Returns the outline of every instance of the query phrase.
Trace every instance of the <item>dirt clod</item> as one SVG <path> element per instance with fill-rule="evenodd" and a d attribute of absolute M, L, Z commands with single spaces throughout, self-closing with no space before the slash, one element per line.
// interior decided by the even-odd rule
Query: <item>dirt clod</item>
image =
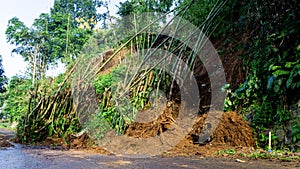
<path fill-rule="evenodd" d="M 13 147 L 13 145 L 9 142 L 7 140 L 4 136 L 0 135 L 0 147 Z"/>
<path fill-rule="evenodd" d="M 245 147 L 253 147 L 254 145 L 253 133 L 251 128 L 248 123 L 243 120 L 236 112 L 232 112 L 228 113 L 224 113 L 220 122 L 217 128 L 213 133 L 211 142 L 205 145 L 201 146 L 197 144 L 194 144 L 200 134 L 204 124 L 207 114 L 198 117 L 196 124 L 193 126 L 193 130 L 177 145 L 170 151 L 170 155 L 176 155 L 191 156 L 201 154 L 201 156 L 207 156 L 214 155 L 218 151 L 238 146 Z"/>

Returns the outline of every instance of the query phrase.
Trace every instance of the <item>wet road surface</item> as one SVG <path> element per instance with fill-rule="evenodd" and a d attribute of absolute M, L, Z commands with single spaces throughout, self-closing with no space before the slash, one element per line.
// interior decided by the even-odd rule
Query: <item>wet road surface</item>
<path fill-rule="evenodd" d="M 194 169 L 237 168 L 269 169 L 280 168 L 300 168 L 300 166 L 291 166 L 287 163 L 272 163 L 261 160 L 257 161 L 249 161 L 244 163 L 234 162 L 236 161 L 223 158 L 214 158 L 180 157 L 164 158 L 160 156 L 150 157 L 128 157 L 111 155 L 87 154 L 87 152 L 75 150 L 77 151 L 68 150 L 68 151 L 34 148 L 23 148 L 17 144 L 15 148 L 9 148 L 5 150 L 0 150 L 0 168 L 3 169 L 61 169 L 65 168 L 80 169 L 85 169 L 89 168 L 91 169 L 122 168 L 150 168 L 157 169 L 155 168 L 172 169 L 187 168 Z"/>
<path fill-rule="evenodd" d="M 147 157 L 138 156 L 138 157 L 131 156 L 111 155 L 101 155 L 84 151 L 74 150 L 60 150 L 51 148 L 35 147 L 23 147 L 22 145 L 14 144 L 16 147 L 3 149 L 0 150 L 0 169 L 65 169 L 104 169 L 111 168 L 128 169 L 132 168 L 167 169 L 179 169 L 183 168 L 190 169 L 208 169 L 229 168 L 233 168 L 240 169 L 238 168 L 261 169 L 269 169 L 300 168 L 300 165 L 290 165 L 289 163 L 277 162 L 270 162 L 265 160 L 251 161 L 247 161 L 244 163 L 236 162 L 235 159 L 217 158 L 182 157 L 170 157 L 166 158 L 161 156 Z"/>

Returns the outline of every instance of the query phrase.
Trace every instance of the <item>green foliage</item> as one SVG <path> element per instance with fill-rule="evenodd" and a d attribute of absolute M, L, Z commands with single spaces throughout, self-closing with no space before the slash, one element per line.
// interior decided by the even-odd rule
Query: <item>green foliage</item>
<path fill-rule="evenodd" d="M 54 6 L 51 10 L 51 14 L 60 14 L 58 13 L 65 14 L 69 14 L 72 19 L 72 24 L 77 24 L 77 28 L 79 23 L 74 22 L 75 20 L 73 19 L 77 18 L 79 19 L 81 18 L 85 20 L 86 21 L 90 19 L 93 21 L 89 22 L 89 27 L 94 28 L 96 25 L 95 21 L 97 22 L 104 18 L 103 14 L 101 14 L 97 13 L 97 9 L 104 5 L 104 1 L 98 0 L 55 0 Z"/>
<path fill-rule="evenodd" d="M 96 93 L 103 93 L 111 87 L 113 78 L 113 74 L 109 73 L 110 74 L 107 74 L 100 76 L 94 81 L 94 85 L 96 90 Z"/>
<path fill-rule="evenodd" d="M 30 88 L 31 82 L 30 80 L 23 77 L 13 76 L 15 77 L 12 77 L 7 87 L 7 91 L 1 95 L 5 98 L 4 103 L 4 107 L 2 111 L 2 113 L 9 117 L 11 122 L 18 122 L 27 111 L 28 109 L 28 105 L 29 93 L 28 89 Z"/>
<path fill-rule="evenodd" d="M 17 46 L 13 51 L 23 56 L 25 60 L 30 62 L 31 66 L 35 65 L 33 56 L 37 58 L 46 66 L 57 63 L 57 59 L 62 59 L 63 63 L 68 63 L 75 59 L 83 46 L 93 32 L 92 31 L 98 21 L 101 19 L 102 15 L 98 14 L 97 10 L 103 3 L 102 1 L 94 0 L 56 0 L 50 14 L 42 13 L 34 22 L 31 28 L 26 27 L 24 23 L 17 18 L 12 18 L 9 22 L 6 32 L 8 42 Z"/>
<path fill-rule="evenodd" d="M 233 0 L 228 0 L 224 1 L 216 0 L 179 0 L 176 5 L 180 8 L 174 12 L 179 14 L 179 15 L 201 29 L 208 37 L 211 35 L 213 39 L 217 39 L 222 38 L 235 28 L 234 23 L 236 19 L 242 12 L 237 9 L 245 10 L 242 6 L 243 1 Z M 220 8 L 216 9 L 218 12 L 218 14 L 212 13 L 211 12 L 216 6 L 223 3 Z M 187 9 L 189 10 L 184 10 L 187 4 L 191 6 Z"/>
<path fill-rule="evenodd" d="M 225 150 L 221 150 L 217 152 L 217 155 L 225 155 L 223 154 L 231 155 L 235 155 L 236 153 L 237 152 L 233 149 L 227 149 Z"/>
<path fill-rule="evenodd" d="M 70 95 L 70 82 L 64 82 L 65 78 L 65 74 L 61 75 L 56 79 L 46 78 L 45 73 L 49 66 L 58 62 L 69 63 L 67 67 L 71 66 L 82 48 L 92 34 L 97 22 L 104 18 L 104 14 L 99 14 L 97 11 L 104 3 L 98 0 L 56 0 L 49 14 L 43 13 L 36 19 L 30 28 L 25 26 L 25 24 L 16 17 L 9 20 L 6 32 L 8 42 L 16 46 L 12 52 L 19 54 L 29 63 L 30 74 L 31 79 L 15 77 L 9 82 L 8 91 L 4 95 L 6 99 L 3 112 L 9 115 L 12 121 L 19 121 L 17 136 L 21 142 L 30 142 L 41 141 L 47 137 L 56 134 L 60 136 L 64 136 L 73 132 L 77 132 L 81 129 L 78 120 L 75 116 Z"/>
<path fill-rule="evenodd" d="M 148 1 L 150 0 L 144 1 L 146 0 L 127 0 L 124 2 L 120 2 L 120 6 L 118 12 L 118 14 L 122 17 L 124 17 L 128 15 L 136 14 L 140 14 L 144 12 L 152 12 L 167 13 L 170 9 L 172 6 L 174 1 L 172 0 L 159 0 L 161 1 L 156 0 Z"/>
<path fill-rule="evenodd" d="M 4 73 L 4 70 L 2 64 L 2 58 L 0 54 L 0 107 L 4 107 L 3 106 L 6 98 L 5 97 L 4 91 L 5 92 L 7 91 L 6 86 L 8 82 L 7 78 Z M 6 116 L 5 112 L 2 111 L 0 114 L 0 119 L 1 119 L 5 116 Z M 2 110 L 1 108 L 0 110 Z"/>
<path fill-rule="evenodd" d="M 12 109 L 8 110 L 10 114 L 12 119 L 16 119 L 18 123 L 16 135 L 17 140 L 23 143 L 34 143 L 44 141 L 47 137 L 51 137 L 55 135 L 59 137 L 66 137 L 71 134 L 79 132 L 81 129 L 78 118 L 76 118 L 76 114 L 73 105 L 72 101 L 70 88 L 69 83 L 66 83 L 64 87 L 60 87 L 61 85 L 61 79 L 57 77 L 57 80 L 50 78 L 44 79 L 38 81 L 39 85 L 39 89 L 35 96 L 33 93 L 28 93 L 27 94 L 28 90 L 24 89 L 25 94 L 15 96 L 19 93 L 8 93 L 10 98 L 15 102 L 18 106 L 8 103 L 5 107 L 5 109 L 9 109 L 12 105 L 20 109 L 14 110 Z M 17 91 L 20 91 L 22 85 L 17 87 Z M 26 86 L 31 86 L 30 80 Z M 33 100 L 37 97 L 37 101 Z"/>
<path fill-rule="evenodd" d="M 239 2 L 245 4 L 240 10 L 239 16 L 235 20 L 234 24 L 236 28 L 232 27 L 232 30 L 237 31 L 244 29 L 248 35 L 247 40 L 244 44 L 235 44 L 235 47 L 243 50 L 241 58 L 244 60 L 247 76 L 244 83 L 239 86 L 235 91 L 228 91 L 228 95 L 225 104 L 227 110 L 238 110 L 245 114 L 258 135 L 260 144 L 264 147 L 265 143 L 262 133 L 267 128 L 271 128 L 278 125 L 288 123 L 293 118 L 290 107 L 299 100 L 300 79 L 299 44 L 299 19 L 296 19 L 296 14 L 298 9 L 296 1 L 290 1 L 286 2 L 280 1 L 272 2 L 263 2 L 251 0 L 247 0 Z M 296 143 L 299 139 L 294 139 L 292 143 Z M 296 121 L 297 127 L 300 122 Z M 234 1 L 228 1 L 229 4 Z"/>
<path fill-rule="evenodd" d="M 125 69 L 123 68 L 125 67 L 117 67 L 112 70 L 111 73 L 100 75 L 94 80 L 94 85 L 96 92 L 100 97 L 101 100 L 100 105 L 100 112 L 97 114 L 93 116 L 93 120 L 92 118 L 87 125 L 89 131 L 93 128 L 99 126 L 101 130 L 106 125 L 104 124 L 109 124 L 110 128 L 117 130 L 115 131 L 121 134 L 125 131 L 126 125 L 123 115 L 119 112 L 117 111 L 115 103 L 111 100 L 111 93 L 112 89 L 115 93 L 117 86 L 122 78 L 120 75 L 124 74 Z M 95 121 L 96 119 L 97 123 L 102 120 L 105 120 L 105 122 L 95 126 L 91 125 L 92 124 L 96 123 Z M 103 133 L 102 132 L 100 133 L 95 133 L 98 135 L 95 137 L 100 137 L 101 139 Z M 103 124 L 103 126 L 100 125 Z"/>
<path fill-rule="evenodd" d="M 159 18 L 161 14 L 161 13 L 165 13 L 169 12 L 173 4 L 173 0 L 159 0 L 161 1 L 155 0 L 148 1 L 142 0 L 127 0 L 124 2 L 120 2 L 120 5 L 117 13 L 121 18 L 122 16 L 122 21 L 120 24 L 122 28 L 127 30 L 128 31 L 136 31 L 136 26 L 140 26 L 141 25 L 145 26 L 150 23 L 149 22 L 147 23 L 148 18 L 145 17 L 146 13 L 148 12 L 157 13 L 157 18 Z M 135 20 L 138 19 L 138 25 L 136 25 L 134 20 Z M 162 20 L 164 21 L 167 19 L 165 18 Z M 139 28 L 138 30 L 142 29 L 143 28 Z"/>
<path fill-rule="evenodd" d="M 293 155 L 293 153 L 288 151 L 284 151 L 280 150 L 274 151 L 270 153 L 266 151 L 260 150 L 259 149 L 247 155 L 247 157 L 254 159 L 271 159 L 269 160 L 275 159 L 283 161 L 290 161 L 288 162 L 295 161 L 299 161 L 300 157 Z"/>
<path fill-rule="evenodd" d="M 94 86 L 100 100 L 99 111 L 97 114 L 92 115 L 92 117 L 87 124 L 87 130 L 93 132 L 94 128 L 98 126 L 101 130 L 100 133 L 95 133 L 97 138 L 103 138 L 103 131 L 105 132 L 110 128 L 115 130 L 119 134 L 123 134 L 130 123 L 134 121 L 136 114 L 138 110 L 143 110 L 146 106 L 150 104 L 149 96 L 152 90 L 156 88 L 162 90 L 167 94 L 171 82 L 171 78 L 163 73 L 159 74 L 159 70 L 154 70 L 147 76 L 134 85 L 130 87 L 129 92 L 123 96 L 118 96 L 115 94 L 122 94 L 124 89 L 120 88 L 123 84 L 125 79 L 124 75 L 128 73 L 126 67 L 122 66 L 118 66 L 120 67 L 113 68 L 110 73 L 98 75 L 94 81 Z M 161 79 L 165 79 L 167 80 L 161 83 Z M 140 72 L 142 75 L 146 70 Z M 111 95 L 114 94 L 114 97 Z"/>
<path fill-rule="evenodd" d="M 190 8 L 186 11 L 186 14 L 183 14 L 182 17 L 190 22 L 196 26 L 199 26 L 203 24 L 211 10 L 215 5 L 217 1 L 217 0 L 195 0 L 180 0 L 177 5 L 178 6 L 183 9 L 185 5 L 191 4 Z M 192 5 L 191 3 L 192 1 Z"/>
<path fill-rule="evenodd" d="M 1 121 L 0 126 L 0 128 L 9 129 L 10 129 L 10 127 L 8 123 L 2 123 Z"/>
<path fill-rule="evenodd" d="M 300 140 L 300 124 L 299 120 L 300 122 L 300 118 L 299 116 L 297 117 L 296 118 L 292 120 L 292 133 L 293 137 L 292 138 L 292 142 L 295 143 Z"/>
<path fill-rule="evenodd" d="M 101 113 L 95 113 L 97 114 L 92 114 L 88 122 L 86 123 L 84 127 L 88 130 L 89 134 L 89 135 L 93 137 L 92 139 L 99 140 L 103 138 L 104 137 L 104 133 L 110 129 L 111 128 L 107 121 L 102 115 Z"/>

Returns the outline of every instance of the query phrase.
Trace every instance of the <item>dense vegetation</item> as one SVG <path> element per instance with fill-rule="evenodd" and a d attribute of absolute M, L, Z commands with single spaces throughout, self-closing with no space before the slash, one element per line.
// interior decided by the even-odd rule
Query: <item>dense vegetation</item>
<path fill-rule="evenodd" d="M 266 147 L 267 141 L 266 132 L 273 131 L 274 144 L 279 148 L 287 147 L 292 150 L 300 149 L 300 118 L 299 114 L 300 74 L 299 11 L 299 3 L 295 0 L 283 1 L 231 0 L 221 3 L 217 0 L 181 0 L 175 1 L 169 0 L 159 1 L 127 0 L 119 5 L 118 15 L 122 18 L 129 14 L 140 14 L 144 12 L 170 12 L 175 15 L 181 16 L 202 29 L 216 46 L 222 58 L 234 57 L 236 61 L 242 62 L 241 67 L 242 72 L 237 72 L 233 78 L 241 78 L 237 80 L 230 80 L 226 86 L 227 92 L 227 97 L 224 104 L 226 111 L 234 110 L 244 116 L 250 123 L 257 137 L 257 144 L 262 147 Z M 149 35 L 134 35 L 136 38 L 120 37 L 122 28 L 133 29 L 135 25 L 130 25 L 128 20 L 116 20 L 110 25 L 107 21 L 112 19 L 108 11 L 98 13 L 100 7 L 107 7 L 107 1 L 91 0 L 57 0 L 49 14 L 42 14 L 35 21 L 31 28 L 26 27 L 18 18 L 12 18 L 9 22 L 6 33 L 8 42 L 16 46 L 12 52 L 22 55 L 29 65 L 29 69 L 26 75 L 12 77 L 1 99 L 4 100 L 3 114 L 7 114 L 11 121 L 18 121 L 18 136 L 21 142 L 31 142 L 40 141 L 55 134 L 63 137 L 69 134 L 80 131 L 81 127 L 75 114 L 70 96 L 70 78 L 77 60 L 84 45 L 93 34 L 101 40 L 89 44 L 91 49 L 98 49 L 92 55 L 111 47 L 118 48 L 120 44 L 137 49 L 149 47 L 156 37 Z M 100 103 L 100 107 L 108 124 L 122 134 L 132 119 L 126 119 L 116 111 L 115 106 L 110 104 L 109 88 L 114 87 L 112 77 L 117 77 L 120 72 L 124 71 L 123 67 L 113 70 L 110 74 L 100 75 L 95 79 L 94 84 L 96 91 L 102 100 L 107 100 Z M 167 89 L 170 85 L 170 79 L 166 76 L 152 70 L 144 80 L 142 89 L 133 89 L 131 101 L 139 110 L 147 105 L 150 88 L 159 87 Z M 48 66 L 62 62 L 67 65 L 67 72 L 53 79 L 44 76 Z M 222 4 L 215 10 L 217 15 L 207 20 L 211 10 L 216 8 L 216 4 Z M 101 29 L 95 29 L 100 20 L 103 25 Z M 89 123 L 88 127 L 93 128 L 97 127 L 95 123 Z M 161 79 L 166 81 L 159 86 Z M 0 72 L 0 79 L 4 74 Z M 224 64 L 235 64 L 224 62 Z"/>
<path fill-rule="evenodd" d="M 6 85 L 8 81 L 6 80 L 8 80 L 6 76 L 5 77 L 5 73 L 2 65 L 2 57 L 0 54 L 0 93 L 2 96 L 2 93 L 6 92 L 7 88 L 6 90 L 5 84 Z M 0 105 L 3 106 L 5 99 L 4 97 L 0 97 Z M 7 117 L 8 116 L 4 113 L 0 113 L 0 119 L 5 118 L 3 117 Z"/>

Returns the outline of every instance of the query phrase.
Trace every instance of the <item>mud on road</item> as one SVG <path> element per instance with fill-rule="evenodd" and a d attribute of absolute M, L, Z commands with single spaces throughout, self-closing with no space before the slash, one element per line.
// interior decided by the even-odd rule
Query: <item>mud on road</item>
<path fill-rule="evenodd" d="M 128 157 L 113 155 L 108 155 L 90 154 L 84 151 L 67 151 L 46 149 L 34 148 L 23 148 L 19 147 L 11 149 L 3 150 L 0 151 L 0 169 L 9 169 L 13 168 L 20 169 L 62 169 L 66 168 L 81 169 L 92 168 L 90 169 L 123 168 L 161 168 L 168 169 L 166 168 L 178 169 L 182 168 L 199 169 L 233 168 L 273 169 L 296 168 L 298 166 L 289 166 L 288 164 L 278 163 L 271 163 L 267 161 L 251 161 L 243 163 L 235 162 L 237 161 L 224 158 L 217 158 L 177 157 L 165 158 L 160 156 L 148 157 L 136 156 L 138 157 Z"/>
<path fill-rule="evenodd" d="M 166 168 L 178 169 L 182 168 L 199 169 L 231 168 L 275 169 L 294 168 L 300 168 L 300 164 L 293 163 L 293 164 L 286 162 L 287 163 L 276 161 L 271 162 L 265 160 L 238 162 L 234 159 L 230 159 L 221 157 L 218 158 L 194 156 L 190 157 L 174 157 L 152 156 L 140 156 L 104 155 L 94 151 L 78 150 L 64 150 L 57 147 L 27 146 L 11 143 L 14 147 L 8 147 L 0 150 L 0 169 L 62 169 L 66 168 L 79 169 L 84 169 L 91 168 L 89 169 L 124 168 L 161 168 L 168 169 Z M 13 136 L 13 132 L 4 129 L 0 129 L 1 138 L 8 139 Z"/>
<path fill-rule="evenodd" d="M 8 147 L 13 147 L 13 143 L 12 145 L 8 140 L 14 136 L 14 132 L 10 130 L 0 128 L 0 149 L 4 149 Z"/>

